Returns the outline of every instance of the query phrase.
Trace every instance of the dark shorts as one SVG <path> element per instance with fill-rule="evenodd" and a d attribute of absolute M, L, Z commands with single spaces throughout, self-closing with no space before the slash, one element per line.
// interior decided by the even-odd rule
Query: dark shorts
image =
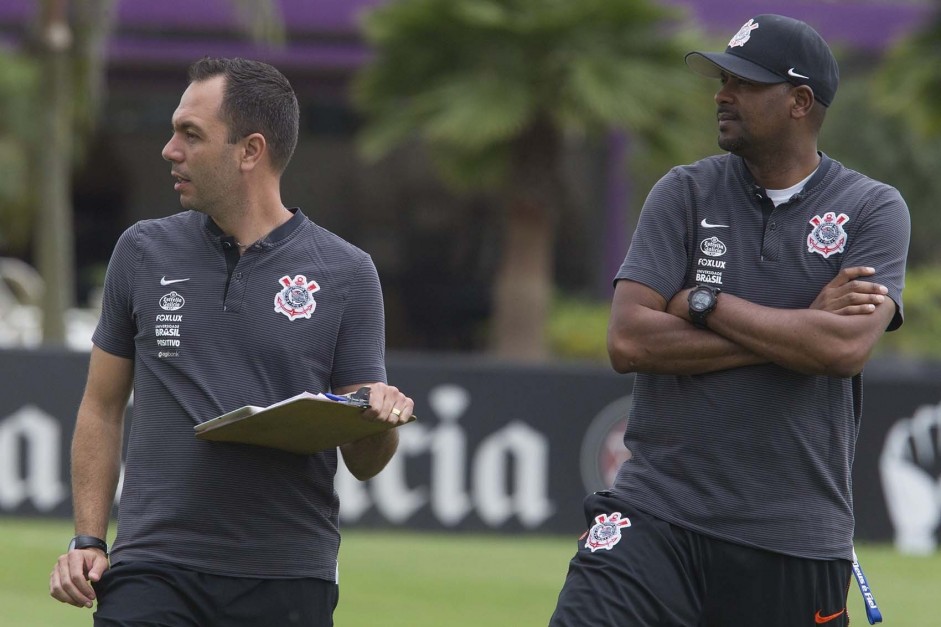
<path fill-rule="evenodd" d="M 291 579 L 266 579 L 220 576 L 198 572 L 163 563 L 132 562 L 113 565 L 94 586 L 98 600 L 94 618 L 95 627 L 260 627 L 283 626 L 328 627 L 333 625 L 333 613 L 338 601 L 338 587 L 334 582 L 313 578 Z"/>
<path fill-rule="evenodd" d="M 850 561 L 798 558 L 726 542 L 681 528 L 632 508 L 606 491 L 587 496 L 585 508 L 589 531 L 581 537 L 550 623 L 552 627 L 592 626 L 627 627 L 747 627 L 797 627 L 808 626 L 845 627 L 849 624 L 846 603 L 852 568 Z"/>

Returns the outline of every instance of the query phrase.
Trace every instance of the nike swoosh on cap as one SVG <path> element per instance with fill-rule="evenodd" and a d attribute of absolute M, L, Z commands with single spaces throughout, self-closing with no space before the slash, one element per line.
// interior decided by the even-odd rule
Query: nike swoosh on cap
<path fill-rule="evenodd" d="M 718 224 L 711 224 L 704 218 L 701 222 L 701 226 L 704 228 L 729 228 L 728 225 Z"/>
<path fill-rule="evenodd" d="M 160 280 L 160 285 L 165 286 L 173 284 L 190 280 L 190 278 L 174 279 L 167 279 L 164 275 Z"/>
<path fill-rule="evenodd" d="M 814 618 L 816 624 L 823 624 L 831 621 L 843 615 L 845 608 L 839 612 L 826 616 L 822 616 L 820 610 L 817 611 Z"/>
<path fill-rule="evenodd" d="M 810 80 L 810 77 L 800 74 L 795 71 L 795 68 L 791 67 L 793 68 L 788 69 L 787 74 L 792 77 L 796 78 L 800 78 Z"/>

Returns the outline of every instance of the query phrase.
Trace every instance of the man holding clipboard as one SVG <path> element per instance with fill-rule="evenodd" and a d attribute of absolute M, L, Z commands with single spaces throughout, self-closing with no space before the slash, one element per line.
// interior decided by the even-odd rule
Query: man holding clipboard
<path fill-rule="evenodd" d="M 49 578 L 52 597 L 78 607 L 97 607 L 94 625 L 330 625 L 337 601 L 338 499 L 333 485 L 339 450 L 349 470 L 362 481 L 377 474 L 395 453 L 398 437 L 394 428 L 410 420 L 414 401 L 385 381 L 383 301 L 377 272 L 369 255 L 281 203 L 280 180 L 296 146 L 299 118 L 297 99 L 288 80 L 273 67 L 253 60 L 204 58 L 190 66 L 189 83 L 172 118 L 172 135 L 163 152 L 185 211 L 166 218 L 137 222 L 119 238 L 107 271 L 101 319 L 95 333 L 86 389 L 78 414 L 72 448 L 72 469 L 76 535 Z M 368 405 L 350 419 L 384 423 L 389 429 L 315 454 L 298 454 L 264 446 L 199 440 L 193 434 L 195 425 L 244 406 L 269 406 L 306 391 L 346 395 L 368 387 Z M 116 540 L 109 554 L 105 540 L 121 463 L 124 411 L 133 388 L 134 406 Z"/>

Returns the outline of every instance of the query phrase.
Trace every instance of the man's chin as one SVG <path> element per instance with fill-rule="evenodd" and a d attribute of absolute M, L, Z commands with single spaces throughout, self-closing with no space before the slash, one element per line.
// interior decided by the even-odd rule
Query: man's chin
<path fill-rule="evenodd" d="M 725 136 L 720 135 L 717 140 L 718 146 L 723 150 L 735 154 L 739 154 L 744 146 L 744 142 L 739 138 L 723 137 Z"/>

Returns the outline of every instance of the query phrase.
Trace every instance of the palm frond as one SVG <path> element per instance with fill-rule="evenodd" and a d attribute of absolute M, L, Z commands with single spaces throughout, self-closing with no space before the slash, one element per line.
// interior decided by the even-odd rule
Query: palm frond
<path fill-rule="evenodd" d="M 353 99 L 367 119 L 360 142 L 366 152 L 374 156 L 393 148 L 396 141 L 418 137 L 445 153 L 448 149 L 477 154 L 490 145 L 506 145 L 539 120 L 551 120 L 564 131 L 594 132 L 615 126 L 639 130 L 655 127 L 688 73 L 682 63 L 681 32 L 671 20 L 677 14 L 650 0 L 402 0 L 381 6 L 367 14 L 363 23 L 365 37 L 375 50 L 375 58 L 356 76 Z"/>
<path fill-rule="evenodd" d="M 433 142 L 442 141 L 477 149 L 492 143 L 504 142 L 521 131 L 532 115 L 533 107 L 531 91 L 516 81 L 493 74 L 459 76 L 424 94 L 422 99 L 427 101 L 426 109 L 429 113 L 424 124 L 424 137 Z"/>

